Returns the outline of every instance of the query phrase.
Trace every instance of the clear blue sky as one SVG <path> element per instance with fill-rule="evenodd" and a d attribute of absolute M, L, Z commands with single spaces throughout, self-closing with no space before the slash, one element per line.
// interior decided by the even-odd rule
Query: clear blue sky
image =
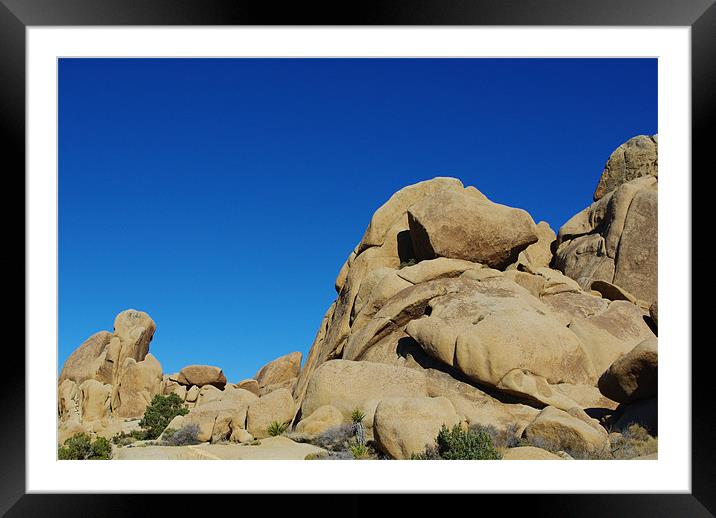
<path fill-rule="evenodd" d="M 293 350 L 307 353 L 323 315 L 335 296 L 334 280 L 345 259 L 361 237 L 373 212 L 398 188 L 436 176 L 454 176 L 484 192 L 491 200 L 525 209 L 557 230 L 568 218 L 589 204 L 601 170 L 612 150 L 633 135 L 657 133 L 657 60 L 597 59 L 61 59 L 59 71 L 59 364 L 93 332 L 112 329 L 114 316 L 126 307 L 147 311 L 159 326 L 151 347 L 167 374 L 194 362 L 221 366 L 231 383 L 253 375 L 265 362 Z"/>

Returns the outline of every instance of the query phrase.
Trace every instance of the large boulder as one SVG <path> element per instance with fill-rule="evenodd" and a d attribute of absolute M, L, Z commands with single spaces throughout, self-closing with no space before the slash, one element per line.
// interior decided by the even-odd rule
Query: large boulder
<path fill-rule="evenodd" d="M 617 359 L 599 379 L 599 389 L 604 395 L 615 401 L 622 403 L 629 403 L 636 400 L 656 397 L 658 388 L 658 346 L 656 337 L 650 337 L 643 341 L 623 356 Z"/>
<path fill-rule="evenodd" d="M 569 330 L 578 337 L 591 361 L 598 376 L 608 369 L 613 362 L 622 355 L 630 351 L 638 344 L 654 335 L 645 318 L 646 312 L 634 304 L 626 301 L 612 301 L 605 311 L 591 317 L 574 319 L 569 325 Z"/>
<path fill-rule="evenodd" d="M 426 376 L 418 370 L 370 362 L 358 362 L 342 360 L 331 360 L 320 366 L 310 380 L 306 394 L 301 407 L 301 416 L 309 416 L 322 406 L 329 405 L 335 407 L 348 421 L 353 410 L 360 409 L 366 413 L 366 426 L 371 428 L 374 409 L 379 401 L 387 397 L 428 397 Z"/>
<path fill-rule="evenodd" d="M 624 183 L 643 176 L 658 176 L 658 136 L 639 135 L 630 139 L 615 150 L 609 158 L 602 173 L 593 198 L 595 202 Z"/>
<path fill-rule="evenodd" d="M 114 415 L 121 417 L 141 417 L 155 395 L 160 394 L 162 379 L 162 367 L 156 358 L 148 353 L 143 361 L 137 362 L 131 357 L 126 358 L 122 367 L 117 383 L 113 388 L 112 409 Z"/>
<path fill-rule="evenodd" d="M 69 379 L 66 379 L 61 382 L 58 388 L 58 416 L 61 421 L 66 421 L 74 417 L 79 418 L 79 394 L 78 385 L 73 381 Z"/>
<path fill-rule="evenodd" d="M 259 400 L 257 396 L 243 389 L 233 389 L 223 392 L 219 391 L 218 398 L 193 407 L 185 417 L 181 425 L 196 424 L 199 428 L 198 440 L 202 442 L 208 441 L 217 442 L 230 439 L 232 435 L 236 435 L 238 429 L 245 429 L 248 409 L 251 404 Z M 214 387 L 206 386 L 214 390 L 219 390 Z"/>
<path fill-rule="evenodd" d="M 338 426 L 344 422 L 344 417 L 340 411 L 331 405 L 325 405 L 318 408 L 312 413 L 301 420 L 295 428 L 297 432 L 307 434 L 311 436 L 317 436 L 329 429 Z"/>
<path fill-rule="evenodd" d="M 557 268 L 577 281 L 583 289 L 588 290 L 594 281 L 604 281 L 617 286 L 649 304 L 657 299 L 658 218 L 657 181 L 654 176 L 645 176 L 624 183 L 570 219 L 559 231 L 554 262 Z"/>
<path fill-rule="evenodd" d="M 260 388 L 271 385 L 278 384 L 297 377 L 300 371 L 300 367 L 302 355 L 300 352 L 293 352 L 276 359 L 263 366 L 254 377 Z"/>
<path fill-rule="evenodd" d="M 79 417 L 82 423 L 93 421 L 101 421 L 105 420 L 110 416 L 111 410 L 112 385 L 104 384 L 94 379 L 87 379 L 79 387 Z"/>
<path fill-rule="evenodd" d="M 432 299 L 428 305 L 430 315 L 410 321 L 405 330 L 428 354 L 445 363 L 454 367 L 475 382 L 496 386 L 504 376 L 514 369 L 523 369 L 544 378 L 550 383 L 566 382 L 591 384 L 596 381 L 594 369 L 578 338 L 568 329 L 561 325 L 546 306 L 524 289 L 512 282 L 502 278 L 493 278 L 481 282 L 468 279 L 433 281 L 454 284 L 455 288 L 446 295 Z"/>
<path fill-rule="evenodd" d="M 113 335 L 106 331 L 101 331 L 91 336 L 76 349 L 67 359 L 64 364 L 60 375 L 59 382 L 61 383 L 66 380 L 71 380 L 78 385 L 88 379 L 95 379 L 103 383 L 112 383 L 111 369 L 108 373 L 105 367 L 105 360 L 107 348 Z"/>
<path fill-rule="evenodd" d="M 408 213 L 411 240 L 418 259 L 432 259 L 438 257 L 446 257 L 482 263 L 495 268 L 502 269 L 515 262 L 520 252 L 538 240 L 537 229 L 530 215 L 523 210 L 493 203 L 486 199 L 482 199 L 464 191 L 442 191 L 425 198 L 409 208 Z"/>
<path fill-rule="evenodd" d="M 588 456 L 606 451 L 609 444 L 608 433 L 596 421 L 592 420 L 583 413 L 578 415 L 549 406 L 540 412 L 533 422 L 528 425 L 524 432 L 525 437 L 532 445 L 552 451 L 567 451 L 571 455 Z"/>
<path fill-rule="evenodd" d="M 409 459 L 412 455 L 424 453 L 426 448 L 433 445 L 440 429 L 444 425 L 450 428 L 459 423 L 460 420 L 452 404 L 446 397 L 436 398 L 388 398 L 382 399 L 376 408 L 373 423 L 373 429 L 375 441 L 380 449 L 395 459 Z"/>
<path fill-rule="evenodd" d="M 181 384 L 187 386 L 195 385 L 201 388 L 207 385 L 211 385 L 222 390 L 227 382 L 226 378 L 221 368 L 215 366 L 203 365 L 190 365 L 182 368 L 176 380 Z"/>
<path fill-rule="evenodd" d="M 279 389 L 268 394 L 256 400 L 248 406 L 246 428 L 252 436 L 259 438 L 268 437 L 268 427 L 273 423 L 277 422 L 281 424 L 288 424 L 294 416 L 295 412 L 295 405 L 291 393 L 285 389 Z"/>

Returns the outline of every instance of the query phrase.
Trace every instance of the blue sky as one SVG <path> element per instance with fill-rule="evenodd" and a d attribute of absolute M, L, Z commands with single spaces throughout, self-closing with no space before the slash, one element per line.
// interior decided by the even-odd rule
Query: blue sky
<path fill-rule="evenodd" d="M 568 218 L 589 204 L 605 161 L 614 148 L 634 135 L 657 133 L 657 60 L 597 59 L 61 59 L 59 71 L 59 366 L 82 341 L 100 329 L 112 330 L 114 315 L 126 308 L 148 311 L 158 326 L 151 349 L 168 374 L 194 362 L 221 366 L 231 383 L 253 375 L 267 361 L 294 350 L 307 354 L 323 315 L 336 295 L 333 286 L 338 270 L 363 233 L 373 212 L 400 187 L 437 176 L 454 176 L 484 192 L 492 201 L 527 209 L 536 221 L 545 220 L 557 231 Z"/>

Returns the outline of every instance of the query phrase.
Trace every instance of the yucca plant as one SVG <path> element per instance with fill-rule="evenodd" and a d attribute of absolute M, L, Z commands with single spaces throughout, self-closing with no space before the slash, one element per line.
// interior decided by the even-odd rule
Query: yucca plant
<path fill-rule="evenodd" d="M 283 423 L 278 421 L 274 421 L 268 426 L 267 431 L 268 435 L 273 437 L 282 435 L 286 431 L 288 427 L 288 423 Z"/>
<path fill-rule="evenodd" d="M 351 417 L 353 424 L 353 430 L 356 440 L 357 445 L 361 446 L 365 446 L 365 438 L 364 427 L 362 422 L 366 415 L 365 412 L 357 408 L 352 411 Z"/>

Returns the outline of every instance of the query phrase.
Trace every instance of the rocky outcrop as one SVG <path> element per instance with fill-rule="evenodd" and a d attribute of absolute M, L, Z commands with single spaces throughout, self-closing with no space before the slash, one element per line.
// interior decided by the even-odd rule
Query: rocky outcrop
<path fill-rule="evenodd" d="M 131 356 L 125 359 L 118 381 L 113 390 L 112 406 L 114 414 L 120 417 L 131 417 L 142 416 L 146 408 L 151 402 L 152 398 L 160 392 L 162 380 L 162 367 L 156 358 L 148 353 L 142 361 L 136 362 Z"/>
<path fill-rule="evenodd" d="M 622 184 L 570 219 L 559 231 L 554 263 L 557 268 L 578 282 L 583 289 L 588 290 L 595 281 L 604 281 L 614 285 L 631 294 L 648 306 L 657 299 L 657 260 L 658 256 L 657 221 L 658 212 L 657 191 L 657 180 L 655 176 L 643 176 Z"/>
<path fill-rule="evenodd" d="M 247 415 L 246 429 L 256 438 L 263 438 L 269 435 L 268 430 L 269 426 L 275 422 L 283 425 L 290 423 L 295 413 L 295 406 L 291 393 L 285 389 L 278 389 L 256 400 L 249 405 Z"/>
<path fill-rule="evenodd" d="M 640 135 L 632 138 L 617 148 L 611 155 L 607 162 L 599 180 L 593 199 L 597 201 L 621 185 L 634 179 L 646 176 L 658 177 L 658 135 L 649 136 Z"/>

